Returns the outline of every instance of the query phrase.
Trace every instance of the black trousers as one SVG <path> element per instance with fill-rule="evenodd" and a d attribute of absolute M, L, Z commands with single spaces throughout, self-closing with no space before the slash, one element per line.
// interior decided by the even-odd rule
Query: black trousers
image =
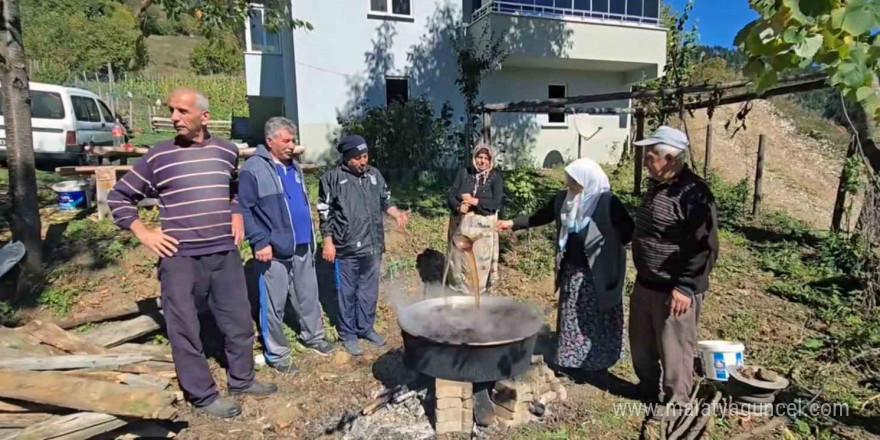
<path fill-rule="evenodd" d="M 194 406 L 205 406 L 217 399 L 219 395 L 208 365 L 200 338 L 200 326 L 196 302 L 198 296 L 207 295 L 207 305 L 224 337 L 224 352 L 228 363 L 227 382 L 229 390 L 240 390 L 248 388 L 254 381 L 253 341 L 254 335 L 242 263 L 238 250 L 199 256 L 177 256 L 160 259 L 158 271 L 161 288 L 162 305 L 174 362 L 181 388 Z"/>

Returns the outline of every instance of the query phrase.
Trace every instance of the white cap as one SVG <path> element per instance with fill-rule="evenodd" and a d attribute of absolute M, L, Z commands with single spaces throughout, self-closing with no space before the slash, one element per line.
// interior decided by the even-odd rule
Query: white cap
<path fill-rule="evenodd" d="M 649 137 L 639 141 L 634 142 L 634 145 L 643 146 L 650 146 L 658 144 L 668 145 L 671 147 L 682 150 L 687 150 L 689 143 L 686 135 L 679 130 L 668 126 L 661 126 Z"/>

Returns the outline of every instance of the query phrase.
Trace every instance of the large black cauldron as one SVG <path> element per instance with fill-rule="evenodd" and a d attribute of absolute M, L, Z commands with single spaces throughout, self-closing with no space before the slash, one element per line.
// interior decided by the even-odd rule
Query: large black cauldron
<path fill-rule="evenodd" d="M 524 373 L 529 367 L 535 344 L 537 333 L 542 324 L 541 314 L 535 307 L 500 297 L 481 297 L 480 308 L 476 310 L 474 298 L 466 296 L 452 296 L 426 300 L 399 309 L 399 324 L 402 330 L 405 352 L 405 362 L 411 368 L 432 377 L 464 382 L 481 382 L 496 381 Z"/>

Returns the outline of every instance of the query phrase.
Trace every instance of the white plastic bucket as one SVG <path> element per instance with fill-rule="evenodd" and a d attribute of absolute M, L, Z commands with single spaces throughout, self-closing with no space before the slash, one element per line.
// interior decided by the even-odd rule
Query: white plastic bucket
<path fill-rule="evenodd" d="M 729 377 L 726 367 L 733 366 L 743 366 L 743 360 L 744 344 L 737 342 L 714 340 L 698 342 L 697 346 L 703 365 L 706 377 L 712 380 L 721 381 L 727 381 Z"/>
<path fill-rule="evenodd" d="M 86 207 L 86 188 L 89 186 L 84 182 L 71 180 L 69 181 L 63 181 L 56 184 L 51 187 L 58 195 L 58 206 L 61 211 L 73 210 Z"/>

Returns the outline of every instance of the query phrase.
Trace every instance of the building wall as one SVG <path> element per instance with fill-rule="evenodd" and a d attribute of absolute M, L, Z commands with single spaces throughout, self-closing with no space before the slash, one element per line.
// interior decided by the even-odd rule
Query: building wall
<path fill-rule="evenodd" d="M 528 161 L 524 154 L 531 153 L 533 163 L 537 166 L 543 166 L 550 153 L 557 151 L 565 161 L 578 158 L 578 131 L 590 140 L 581 142 L 581 156 L 590 158 L 602 163 L 614 161 L 619 157 L 623 144 L 629 135 L 629 118 L 615 115 L 566 115 L 566 126 L 549 125 L 547 114 L 525 114 L 499 113 L 492 116 L 492 142 L 506 152 L 507 161 Z M 505 67 L 490 76 L 484 83 L 481 99 L 487 102 L 503 102 L 523 100 L 548 99 L 548 85 L 565 85 L 569 96 L 630 90 L 625 80 L 626 73 L 509 67 Z M 629 106 L 628 100 L 589 104 L 598 107 L 625 108 Z"/>
<path fill-rule="evenodd" d="M 313 31 L 294 30 L 294 40 L 298 118 L 301 131 L 301 141 L 307 148 L 305 160 L 326 160 L 336 158 L 331 146 L 337 127 L 337 118 L 368 106 L 385 106 L 385 76 L 409 76 L 410 97 L 427 96 L 439 111 L 445 100 L 459 107 L 461 99 L 454 84 L 457 67 L 449 40 L 448 24 L 461 17 L 461 0 L 414 0 L 412 4 L 413 20 L 394 20 L 374 18 L 369 13 L 369 0 L 346 1 L 344 7 L 328 7 L 327 0 L 297 0 L 294 5 L 294 15 L 309 21 L 314 27 Z"/>

